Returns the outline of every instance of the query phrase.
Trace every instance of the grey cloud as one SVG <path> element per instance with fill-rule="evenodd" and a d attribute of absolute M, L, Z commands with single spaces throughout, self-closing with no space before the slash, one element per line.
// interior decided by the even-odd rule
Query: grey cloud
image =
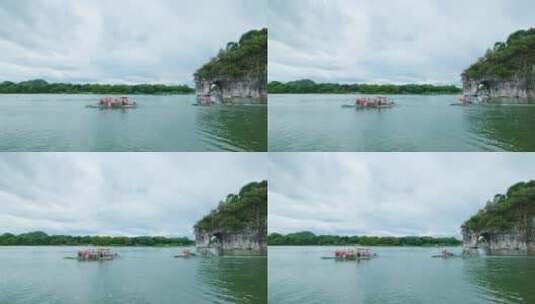
<path fill-rule="evenodd" d="M 535 178 L 535 163 L 531 154 L 415 153 L 312 153 L 280 153 L 270 155 L 269 232 L 287 232 L 310 230 L 319 233 L 399 235 L 459 235 L 459 226 L 497 193 L 503 193 L 508 187 L 516 182 Z"/>
<path fill-rule="evenodd" d="M 256 28 L 265 27 L 267 23 L 265 15 L 268 2 L 239 0 L 221 1 L 174 1 L 170 0 L 152 1 L 123 0 L 112 1 L 23 0 L 19 1 L 5 1 L 0 4 L 0 68 L 2 72 L 0 80 L 26 80 L 30 78 L 44 78 L 51 81 L 136 82 L 192 83 L 192 73 L 229 41 L 236 41 L 243 32 Z"/>
<path fill-rule="evenodd" d="M 0 157 L 0 200 L 2 207 L 0 214 L 0 232 L 23 232 L 33 230 L 43 230 L 50 233 L 74 233 L 134 235 L 158 234 L 191 236 L 193 224 L 212 209 L 229 193 L 235 193 L 246 183 L 267 178 L 267 167 L 264 154 L 200 153 L 112 153 L 108 154 L 78 153 L 3 153 Z"/>
<path fill-rule="evenodd" d="M 294 1 L 270 0 L 268 10 L 270 32 L 269 57 L 269 79 L 286 81 L 301 78 L 308 78 L 319 81 L 350 82 L 382 82 L 403 83 L 412 82 L 459 83 L 462 70 L 484 53 L 496 41 L 503 41 L 513 31 L 533 26 L 532 16 L 528 12 L 533 11 L 535 4 L 530 1 L 483 0 L 467 2 L 463 1 L 415 0 L 411 1 L 339 0 L 328 1 L 318 0 L 298 0 Z"/>

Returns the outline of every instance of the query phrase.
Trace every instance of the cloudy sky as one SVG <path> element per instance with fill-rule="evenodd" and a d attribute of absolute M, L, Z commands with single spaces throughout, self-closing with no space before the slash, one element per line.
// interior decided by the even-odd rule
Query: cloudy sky
<path fill-rule="evenodd" d="M 229 41 L 236 41 L 245 31 L 266 26 L 267 0 L 254 1 L 242 0 L 211 1 L 207 0 L 153 0 L 149 1 L 135 0 L 16 0 L 18 1 L 0 1 L 0 81 L 19 81 L 38 78 L 54 81 L 76 82 L 149 83 L 192 83 L 192 74 L 201 65 L 216 54 Z"/>
<path fill-rule="evenodd" d="M 265 154 L 253 153 L 103 153 L 0 153 L 0 234 L 6 232 L 18 233 L 39 230 L 49 233 L 125 235 L 153 235 L 192 236 L 194 223 L 216 206 L 228 193 L 235 193 L 248 182 L 267 179 L 267 163 Z"/>
<path fill-rule="evenodd" d="M 307 78 L 318 81 L 384 83 L 460 83 L 460 73 L 497 41 L 504 41 L 511 32 L 535 26 L 533 15 L 535 0 L 448 0 L 297 0 L 269 0 L 268 8 L 269 28 L 269 79 L 283 81 Z"/>
<path fill-rule="evenodd" d="M 329 153 L 271 153 L 269 168 L 269 232 L 285 233 L 308 230 L 318 233 L 350 235 L 356 234 L 381 235 L 409 235 L 460 236 L 460 225 L 496 194 L 505 192 L 509 186 L 519 181 L 535 179 L 535 155 L 516 153 Z"/>

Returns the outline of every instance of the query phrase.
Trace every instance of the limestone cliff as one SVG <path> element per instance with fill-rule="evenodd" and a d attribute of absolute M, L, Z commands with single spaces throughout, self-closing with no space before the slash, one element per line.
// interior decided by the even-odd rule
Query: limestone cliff
<path fill-rule="evenodd" d="M 491 98 L 498 98 L 502 97 L 507 98 L 530 99 L 535 98 L 535 28 L 527 30 L 521 30 L 514 33 L 509 36 L 506 42 L 496 42 L 492 48 L 487 50 L 486 54 L 464 71 L 462 75 L 463 87 L 463 91 L 465 95 L 474 96 L 479 95 L 487 96 Z"/>
<path fill-rule="evenodd" d="M 531 73 L 519 74 L 502 78 L 495 76 L 482 76 L 478 78 L 470 78 L 463 74 L 463 94 L 469 96 L 484 95 L 493 98 L 505 98 L 528 99 L 535 99 L 535 68 L 533 68 Z"/>
<path fill-rule="evenodd" d="M 223 99 L 234 98 L 259 98 L 263 99 L 267 98 L 267 29 L 253 30 L 243 34 L 238 42 L 229 42 L 224 49 L 221 49 L 218 54 L 207 63 L 197 70 L 194 76 L 197 95 L 209 95 L 222 97 Z"/>
<path fill-rule="evenodd" d="M 466 248 L 477 248 L 481 247 L 493 250 L 535 250 L 535 181 L 517 183 L 510 187 L 506 194 L 498 194 L 491 201 L 487 202 L 486 206 L 464 223 L 462 226 L 463 243 Z"/>
<path fill-rule="evenodd" d="M 494 229 L 490 229 L 472 230 L 464 228 L 462 232 L 463 236 L 463 246 L 467 248 L 487 248 L 493 250 L 524 250 L 535 251 L 535 229 L 531 229 L 528 231 L 520 227 L 515 227 L 506 230 Z M 532 219 L 532 226 L 535 227 L 535 219 Z"/>
<path fill-rule="evenodd" d="M 227 76 L 220 76 L 208 77 L 204 79 L 196 79 L 195 82 L 197 95 L 208 95 L 213 94 L 220 95 L 223 99 L 240 98 L 248 98 L 265 99 L 267 95 L 266 78 L 253 75 L 251 76 L 243 76 L 234 78 Z"/>
<path fill-rule="evenodd" d="M 250 183 L 243 187 L 238 194 L 230 194 L 213 210 L 196 224 L 194 228 L 197 247 L 201 249 L 214 249 L 221 254 L 238 251 L 265 255 L 267 251 L 267 181 Z"/>

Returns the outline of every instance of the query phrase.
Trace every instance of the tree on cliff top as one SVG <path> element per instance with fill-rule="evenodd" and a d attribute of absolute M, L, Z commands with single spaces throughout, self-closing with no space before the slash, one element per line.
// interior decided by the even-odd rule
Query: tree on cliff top
<path fill-rule="evenodd" d="M 505 194 L 496 194 L 493 199 L 487 202 L 486 206 L 464 223 L 463 228 L 473 231 L 492 230 L 505 230 L 518 226 L 528 234 L 532 226 L 532 221 L 535 214 L 535 180 L 527 182 L 521 182 L 511 186 Z"/>
<path fill-rule="evenodd" d="M 252 30 L 242 35 L 239 42 L 229 42 L 224 49 L 220 50 L 217 56 L 213 58 L 196 71 L 194 75 L 195 79 L 204 79 L 222 76 L 226 76 L 236 78 L 250 75 L 260 77 L 266 77 L 267 65 L 267 28 L 259 30 Z"/>
<path fill-rule="evenodd" d="M 220 202 L 217 208 L 213 210 L 206 216 L 196 223 L 194 227 L 196 231 L 208 231 L 222 229 L 229 231 L 238 231 L 244 229 L 253 229 L 265 235 L 267 231 L 267 180 L 260 182 L 253 182 L 243 186 L 238 194 L 229 194 L 224 200 Z"/>
<path fill-rule="evenodd" d="M 463 76 L 468 78 L 477 79 L 485 77 L 495 77 L 506 78 L 518 74 L 523 74 L 530 73 L 535 65 L 535 27 L 528 30 L 520 30 L 510 35 L 506 42 L 496 42 L 492 48 L 487 50 L 486 54 L 464 71 Z"/>

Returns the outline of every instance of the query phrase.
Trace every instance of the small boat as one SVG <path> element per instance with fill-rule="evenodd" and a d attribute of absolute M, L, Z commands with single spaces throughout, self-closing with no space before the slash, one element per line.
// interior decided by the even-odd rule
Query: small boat
<path fill-rule="evenodd" d="M 191 250 L 189 249 L 185 249 L 183 250 L 182 250 L 181 254 L 173 256 L 175 257 L 173 258 L 186 258 L 195 257 L 198 255 L 195 253 L 191 252 Z"/>
<path fill-rule="evenodd" d="M 443 250 L 442 248 L 441 254 L 437 255 L 433 255 L 430 257 L 435 258 L 445 258 L 460 257 L 464 257 L 461 255 L 456 255 L 450 252 L 445 248 Z"/>
<path fill-rule="evenodd" d="M 116 253 L 112 253 L 110 249 L 104 248 L 99 248 L 97 249 L 90 249 L 80 250 L 78 251 L 76 256 L 74 257 L 70 256 L 63 258 L 65 259 L 69 259 L 81 261 L 105 261 L 112 260 L 120 256 Z"/>
<path fill-rule="evenodd" d="M 203 94 L 205 95 L 197 95 L 197 103 L 193 104 L 195 106 L 208 106 L 216 104 L 216 102 L 212 99 L 212 95 L 208 94 Z"/>
<path fill-rule="evenodd" d="M 97 104 L 93 105 L 87 105 L 86 108 L 110 109 L 128 109 L 137 108 L 137 105 L 138 106 L 136 102 L 132 102 L 125 96 L 124 96 L 117 98 L 109 97 L 105 97 L 101 98 Z"/>
<path fill-rule="evenodd" d="M 377 256 L 377 254 L 370 252 L 370 249 L 366 248 L 357 248 L 353 249 L 349 248 L 347 249 L 336 249 L 334 256 L 321 257 L 321 259 L 329 260 L 344 261 L 369 260 Z"/>
<path fill-rule="evenodd" d="M 347 108 L 368 109 L 376 109 L 391 108 L 395 106 L 395 103 L 387 98 L 388 97 L 381 96 L 377 96 L 379 97 L 360 97 L 355 100 L 354 104 L 350 104 L 342 105 L 343 108 Z"/>

